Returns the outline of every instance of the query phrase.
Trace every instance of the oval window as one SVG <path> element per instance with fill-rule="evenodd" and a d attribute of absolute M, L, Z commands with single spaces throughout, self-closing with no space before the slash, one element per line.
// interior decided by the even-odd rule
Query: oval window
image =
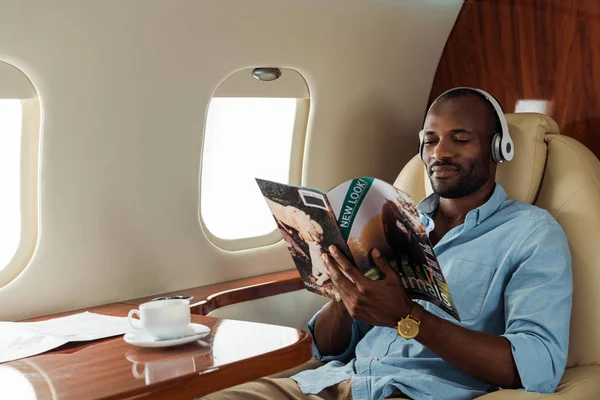
<path fill-rule="evenodd" d="M 236 250 L 273 243 L 281 237 L 276 231 L 276 225 L 254 178 L 259 178 L 286 183 L 300 183 L 304 145 L 310 103 L 308 87 L 300 74 L 293 70 L 282 69 L 280 79 L 267 82 L 254 79 L 251 68 L 234 73 L 220 85 L 210 102 L 206 120 L 201 169 L 200 204 L 200 215 L 210 240 L 219 247 L 228 250 Z"/>
<path fill-rule="evenodd" d="M 40 132 L 40 104 L 36 91 L 27 77 L 16 67 L 0 61 L 0 187 L 2 191 L 0 202 L 0 287 L 6 285 L 22 271 L 30 260 L 36 245 L 38 224 L 37 195 L 38 147 Z"/>

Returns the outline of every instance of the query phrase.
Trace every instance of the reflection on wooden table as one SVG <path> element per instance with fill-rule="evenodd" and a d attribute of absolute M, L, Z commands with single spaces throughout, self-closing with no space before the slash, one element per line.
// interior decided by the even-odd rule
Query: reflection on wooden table
<path fill-rule="evenodd" d="M 205 370 L 211 366 L 213 361 L 211 349 L 211 345 L 204 340 L 201 340 L 197 342 L 184 345 L 173 349 L 169 352 L 146 349 L 133 348 L 126 352 L 125 357 L 128 361 L 132 363 L 131 370 L 132 375 L 137 379 L 142 379 L 147 385 L 163 381 L 180 376 Z"/>

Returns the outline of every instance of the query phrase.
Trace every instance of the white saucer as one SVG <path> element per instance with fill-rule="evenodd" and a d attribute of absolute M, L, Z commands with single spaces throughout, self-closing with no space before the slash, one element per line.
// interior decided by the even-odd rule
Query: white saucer
<path fill-rule="evenodd" d="M 152 348 L 167 347 L 181 345 L 196 341 L 204 337 L 210 333 L 210 328 L 201 324 L 191 323 L 190 326 L 182 338 L 163 340 L 158 340 L 151 337 L 143 331 L 135 331 L 130 333 L 126 333 L 123 337 L 124 341 L 132 345 L 140 347 Z"/>

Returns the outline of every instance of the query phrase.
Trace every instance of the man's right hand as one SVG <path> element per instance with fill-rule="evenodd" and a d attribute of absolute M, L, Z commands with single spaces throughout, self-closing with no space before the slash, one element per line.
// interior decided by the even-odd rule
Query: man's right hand
<path fill-rule="evenodd" d="M 352 319 L 346 309 L 342 302 L 331 301 L 318 315 L 314 326 L 314 341 L 322 356 L 334 356 L 342 354 L 348 347 L 350 343 L 352 331 Z"/>

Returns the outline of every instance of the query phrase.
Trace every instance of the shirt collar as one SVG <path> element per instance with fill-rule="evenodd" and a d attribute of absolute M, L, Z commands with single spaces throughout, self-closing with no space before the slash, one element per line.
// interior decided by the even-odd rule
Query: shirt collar
<path fill-rule="evenodd" d="M 476 225 L 481 223 L 495 213 L 507 198 L 506 192 L 500 184 L 496 183 L 494 191 L 488 201 L 476 209 L 470 211 L 465 218 L 465 225 L 472 221 Z M 420 202 L 417 206 L 417 210 L 424 214 L 429 218 L 433 219 L 438 208 L 440 199 L 438 194 L 432 193 Z"/>

